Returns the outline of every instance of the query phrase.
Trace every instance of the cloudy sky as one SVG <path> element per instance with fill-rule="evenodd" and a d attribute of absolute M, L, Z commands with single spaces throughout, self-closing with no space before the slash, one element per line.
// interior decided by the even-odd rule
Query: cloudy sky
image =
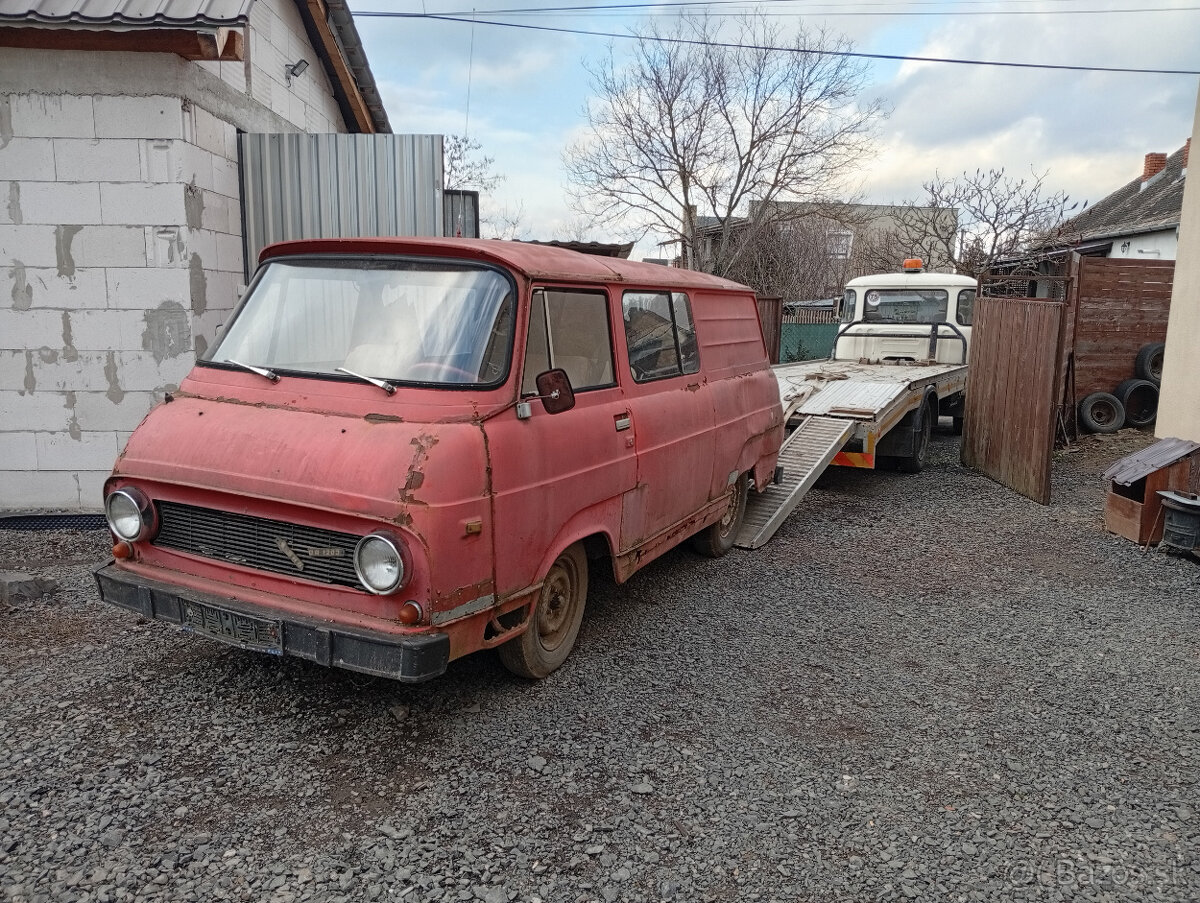
<path fill-rule="evenodd" d="M 466 22 L 358 16 L 357 24 L 395 132 L 468 134 L 480 142 L 506 180 L 486 202 L 493 208 L 523 209 L 524 238 L 550 239 L 578 231 L 582 220 L 568 205 L 561 159 L 563 149 L 580 131 L 591 84 L 584 63 L 604 55 L 610 43 L 618 57 L 630 42 L 481 24 L 486 20 L 625 34 L 646 15 L 670 11 L 611 8 L 630 0 L 600 0 L 608 10 L 582 0 L 350 0 L 354 10 L 456 15 Z M 1145 152 L 1177 150 L 1190 134 L 1198 87 L 1197 76 L 1027 70 L 917 62 L 872 62 L 865 98 L 882 98 L 892 111 L 881 125 L 875 152 L 859 174 L 865 200 L 885 204 L 915 196 L 934 170 L 949 174 L 979 167 L 1003 167 L 1015 174 L 1049 170 L 1048 188 L 1066 190 L 1074 200 L 1095 201 L 1140 174 Z M 808 29 L 825 25 L 849 36 L 860 52 L 1109 67 L 1200 70 L 1200 10 L 1195 0 L 865 0 L 823 3 L 777 0 L 759 5 L 787 24 L 800 12 Z M 498 12 L 549 6 L 590 6 L 575 12 Z M 748 8 L 726 1 L 709 5 L 708 11 L 726 15 Z M 623 237 L 590 228 L 587 238 L 615 241 Z"/>

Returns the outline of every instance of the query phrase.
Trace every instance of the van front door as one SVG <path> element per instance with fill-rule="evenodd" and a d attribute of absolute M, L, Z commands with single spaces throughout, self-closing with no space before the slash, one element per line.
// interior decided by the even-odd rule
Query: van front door
<path fill-rule="evenodd" d="M 523 361 L 521 395 L 536 396 L 535 376 L 550 368 L 562 368 L 569 375 L 576 398 L 574 409 L 556 414 L 547 413 L 539 400 L 531 400 L 527 419 L 512 410 L 486 423 L 492 465 L 497 589 L 501 595 L 527 587 L 539 578 L 538 567 L 543 558 L 558 552 L 564 530 L 609 531 L 615 546 L 619 539 L 622 499 L 637 483 L 635 434 L 623 391 L 616 381 L 608 295 L 600 290 L 546 287 L 533 290 Z"/>

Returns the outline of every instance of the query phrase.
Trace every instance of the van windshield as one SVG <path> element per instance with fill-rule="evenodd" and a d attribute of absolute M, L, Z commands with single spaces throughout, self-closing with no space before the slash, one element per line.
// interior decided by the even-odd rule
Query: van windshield
<path fill-rule="evenodd" d="M 399 260 L 323 260 L 270 261 L 253 286 L 223 335 L 201 362 L 250 364 L 291 375 L 349 378 L 344 370 L 390 382 L 461 385 L 500 384 L 508 374 L 514 311 L 512 282 L 498 271 L 479 266 L 452 263 Z"/>

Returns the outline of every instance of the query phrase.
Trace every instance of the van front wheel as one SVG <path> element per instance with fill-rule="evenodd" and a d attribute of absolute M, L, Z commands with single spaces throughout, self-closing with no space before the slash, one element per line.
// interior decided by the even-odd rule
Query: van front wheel
<path fill-rule="evenodd" d="M 692 537 L 691 542 L 693 549 L 700 554 L 712 558 L 722 557 L 731 549 L 744 521 L 749 489 L 749 480 L 742 474 L 730 488 L 727 495 L 729 501 L 728 506 L 721 519 Z"/>
<path fill-rule="evenodd" d="M 531 679 L 541 679 L 548 676 L 565 662 L 577 638 L 585 607 L 588 588 L 588 563 L 582 544 L 576 543 L 564 551 L 550 567 L 530 616 L 530 624 L 522 635 L 499 647 L 498 653 L 504 666 L 514 674 Z"/>

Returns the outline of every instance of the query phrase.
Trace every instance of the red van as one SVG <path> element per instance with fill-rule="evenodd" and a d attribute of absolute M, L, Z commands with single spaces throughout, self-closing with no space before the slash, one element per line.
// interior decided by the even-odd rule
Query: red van
<path fill-rule="evenodd" d="M 750 492 L 772 480 L 783 433 L 782 412 L 751 289 L 708 275 L 531 244 L 457 239 L 344 239 L 287 242 L 266 248 L 245 297 L 179 389 L 153 410 L 131 437 L 105 488 L 105 510 L 114 539 L 114 561 L 96 571 L 101 597 L 111 603 L 243 647 L 407 681 L 435 678 L 456 657 L 496 646 L 506 666 L 525 677 L 543 678 L 564 662 L 580 629 L 591 567 L 610 567 L 618 583 L 685 538 L 712 557 L 730 549 Z"/>

